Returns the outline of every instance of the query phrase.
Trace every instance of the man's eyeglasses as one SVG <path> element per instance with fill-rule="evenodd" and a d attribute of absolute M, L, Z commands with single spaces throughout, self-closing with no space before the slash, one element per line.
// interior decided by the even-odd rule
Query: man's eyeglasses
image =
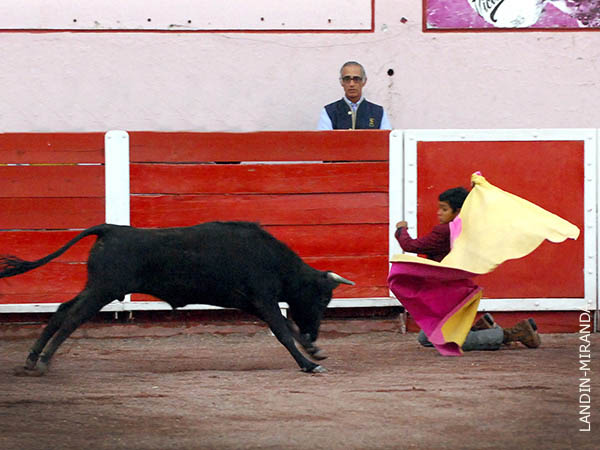
<path fill-rule="evenodd" d="M 352 81 L 356 83 L 361 83 L 363 80 L 363 78 L 359 76 L 345 76 L 341 78 L 341 79 L 344 84 L 348 84 Z"/>

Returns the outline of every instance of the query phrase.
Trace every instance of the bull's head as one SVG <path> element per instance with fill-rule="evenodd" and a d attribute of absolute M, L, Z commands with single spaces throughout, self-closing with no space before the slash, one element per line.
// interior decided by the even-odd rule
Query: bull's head
<path fill-rule="evenodd" d="M 342 277 L 336 273 L 330 272 L 318 272 L 316 279 L 313 276 L 311 281 L 303 283 L 301 292 L 297 293 L 297 299 L 288 303 L 290 308 L 289 312 L 293 321 L 297 325 L 297 329 L 293 323 L 289 322 L 290 329 L 294 335 L 294 338 L 303 346 L 305 350 L 319 360 L 319 349 L 314 344 L 317 340 L 321 321 L 324 312 L 331 300 L 333 291 L 336 287 L 342 284 L 354 285 L 355 283 Z"/>

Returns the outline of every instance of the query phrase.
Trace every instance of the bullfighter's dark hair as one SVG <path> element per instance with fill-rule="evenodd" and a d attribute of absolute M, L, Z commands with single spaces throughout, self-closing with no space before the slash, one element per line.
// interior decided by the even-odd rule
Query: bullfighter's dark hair
<path fill-rule="evenodd" d="M 458 209 L 462 208 L 464 202 L 469 192 L 465 188 L 461 187 L 456 187 L 447 190 L 441 193 L 438 198 L 440 202 L 441 201 L 447 202 L 451 207 L 453 211 L 457 211 Z"/>

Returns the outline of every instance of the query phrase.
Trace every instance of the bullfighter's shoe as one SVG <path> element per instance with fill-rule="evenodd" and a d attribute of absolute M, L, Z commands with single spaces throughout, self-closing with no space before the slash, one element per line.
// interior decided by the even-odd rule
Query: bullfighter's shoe
<path fill-rule="evenodd" d="M 511 342 L 520 342 L 529 348 L 536 348 L 540 346 L 541 340 L 539 335 L 536 330 L 537 326 L 532 319 L 521 321 L 511 328 L 504 329 L 504 338 L 503 343 L 507 344 Z"/>
<path fill-rule="evenodd" d="M 497 327 L 497 324 L 495 323 L 494 319 L 490 313 L 485 313 L 475 322 L 471 328 L 471 331 L 475 331 L 489 329 L 495 327 Z"/>

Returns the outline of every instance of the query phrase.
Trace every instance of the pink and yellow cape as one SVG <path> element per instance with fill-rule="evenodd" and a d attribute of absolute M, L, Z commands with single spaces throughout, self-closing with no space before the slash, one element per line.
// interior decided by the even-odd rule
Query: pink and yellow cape
<path fill-rule="evenodd" d="M 440 263 L 413 255 L 404 254 L 394 255 L 388 279 L 390 289 L 425 333 L 430 341 L 442 355 L 451 356 L 462 355 L 461 347 L 464 342 L 476 315 L 482 291 L 471 279 L 476 275 L 490 272 L 506 260 L 520 258 L 530 253 L 546 239 L 555 243 L 564 241 L 568 238 L 577 239 L 580 231 L 576 226 L 530 202 L 493 186 L 478 172 L 472 175 L 473 188 L 467 197 L 459 215 L 450 225 L 451 235 L 451 251 Z"/>

